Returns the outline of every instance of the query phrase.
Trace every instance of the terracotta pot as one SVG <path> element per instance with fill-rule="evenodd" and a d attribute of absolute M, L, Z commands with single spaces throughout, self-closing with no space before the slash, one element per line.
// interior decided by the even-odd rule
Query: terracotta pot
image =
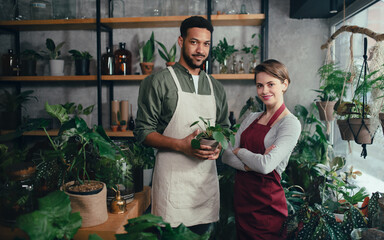
<path fill-rule="evenodd" d="M 154 64 L 153 62 L 143 62 L 141 63 L 140 64 L 140 65 L 143 75 L 147 75 L 151 74 L 153 70 Z"/>
<path fill-rule="evenodd" d="M 120 129 L 122 132 L 126 132 L 126 129 L 127 125 L 120 125 Z"/>
<path fill-rule="evenodd" d="M 111 129 L 113 132 L 117 132 L 118 128 L 118 125 L 111 125 Z"/>
<path fill-rule="evenodd" d="M 353 135 L 355 138 L 355 142 L 359 144 L 371 144 L 374 133 L 375 132 L 370 133 L 369 129 L 370 125 L 370 119 L 363 119 L 360 118 L 356 119 L 349 119 L 349 124 L 351 128 Z"/>
<path fill-rule="evenodd" d="M 177 62 L 166 62 L 166 66 L 169 67 L 167 66 L 172 66 Z"/>
<path fill-rule="evenodd" d="M 334 120 L 334 115 L 333 117 L 334 110 L 334 106 L 336 102 L 337 101 L 326 101 L 324 102 L 316 102 L 317 108 L 318 106 L 319 115 L 320 119 L 324 121 L 330 121 Z"/>
<path fill-rule="evenodd" d="M 346 141 L 354 140 L 354 137 L 352 132 L 347 122 L 347 120 L 337 120 L 337 124 L 339 128 L 340 133 L 342 140 L 348 140 Z"/>

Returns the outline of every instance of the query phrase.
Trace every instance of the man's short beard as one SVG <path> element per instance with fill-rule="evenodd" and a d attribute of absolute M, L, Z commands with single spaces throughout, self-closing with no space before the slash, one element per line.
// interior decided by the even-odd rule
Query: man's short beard
<path fill-rule="evenodd" d="M 187 65 L 192 68 L 195 69 L 199 68 L 200 69 L 202 65 L 203 65 L 206 59 L 204 59 L 200 65 L 198 65 L 194 64 L 192 60 L 186 53 L 184 46 L 183 45 L 182 51 L 183 57 Z"/>

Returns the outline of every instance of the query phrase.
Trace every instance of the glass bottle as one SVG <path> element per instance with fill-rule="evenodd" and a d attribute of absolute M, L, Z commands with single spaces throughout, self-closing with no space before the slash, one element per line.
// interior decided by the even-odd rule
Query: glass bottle
<path fill-rule="evenodd" d="M 239 60 L 239 68 L 238 73 L 240 74 L 244 74 L 245 73 L 244 64 L 243 60 L 241 60 L 243 59 Z"/>
<path fill-rule="evenodd" d="M 112 9 L 113 17 L 116 18 L 125 17 L 125 4 L 123 0 L 112 0 Z"/>
<path fill-rule="evenodd" d="M 3 74 L 4 76 L 8 76 L 17 75 L 17 67 L 18 65 L 17 60 L 17 56 L 14 54 L 13 49 L 8 49 L 8 53 L 2 55 L 2 68 Z"/>
<path fill-rule="evenodd" d="M 108 47 L 106 48 L 107 52 L 106 53 L 102 55 L 101 62 L 101 67 L 102 75 L 113 75 L 114 73 L 114 56 L 110 48 Z"/>
<path fill-rule="evenodd" d="M 232 64 L 231 68 L 230 73 L 235 74 L 237 73 L 237 62 L 235 58 L 233 58 Z"/>
<path fill-rule="evenodd" d="M 115 74 L 118 75 L 129 75 L 133 73 L 131 73 L 132 65 L 132 55 L 130 51 L 126 49 L 125 48 L 125 43 L 120 42 L 119 45 L 119 49 L 115 51 L 114 55 L 115 59 Z"/>
<path fill-rule="evenodd" d="M 30 4 L 31 10 L 31 18 L 35 20 L 48 19 L 52 19 L 52 5 L 51 1 L 47 0 L 32 0 Z"/>

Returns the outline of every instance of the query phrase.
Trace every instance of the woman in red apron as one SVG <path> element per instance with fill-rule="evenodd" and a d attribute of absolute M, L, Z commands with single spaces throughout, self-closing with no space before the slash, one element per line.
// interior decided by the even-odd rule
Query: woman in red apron
<path fill-rule="evenodd" d="M 285 107 L 283 96 L 288 87 L 290 81 L 287 69 L 283 64 L 275 60 L 267 60 L 256 67 L 256 78 L 257 96 L 264 102 L 266 111 L 259 113 L 252 113 L 243 121 L 239 130 L 236 135 L 236 145 L 231 149 L 227 149 L 223 156 L 223 162 L 237 169 L 235 183 L 234 198 L 237 238 L 241 240 L 264 239 L 269 240 L 286 239 L 282 226 L 288 213 L 284 191 L 280 183 L 281 175 L 288 163 L 290 154 L 297 142 L 301 131 L 300 121 Z"/>

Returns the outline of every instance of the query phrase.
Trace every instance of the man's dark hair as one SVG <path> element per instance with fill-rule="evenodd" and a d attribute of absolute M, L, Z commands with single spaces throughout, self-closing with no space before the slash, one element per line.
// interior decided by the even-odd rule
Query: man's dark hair
<path fill-rule="evenodd" d="M 193 16 L 188 18 L 183 21 L 180 27 L 180 31 L 181 35 L 183 38 L 186 37 L 187 33 L 187 30 L 190 28 L 198 27 L 199 28 L 204 28 L 210 31 L 212 35 L 213 29 L 213 27 L 211 23 L 206 19 L 200 16 Z"/>

